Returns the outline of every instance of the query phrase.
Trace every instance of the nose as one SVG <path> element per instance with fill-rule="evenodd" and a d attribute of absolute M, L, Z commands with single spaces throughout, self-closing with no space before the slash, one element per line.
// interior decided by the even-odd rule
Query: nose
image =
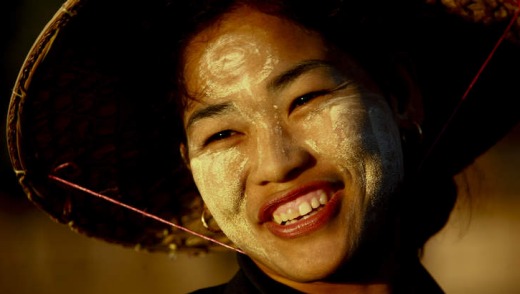
<path fill-rule="evenodd" d="M 255 183 L 260 185 L 264 185 L 275 182 L 276 183 L 285 182 L 295 178 L 305 170 L 314 164 L 315 159 L 306 147 L 297 140 L 294 139 L 292 134 L 282 127 L 277 126 L 275 128 L 261 132 L 257 137 L 256 144 L 256 151 L 252 151 L 256 154 L 255 168 L 254 166 L 252 177 Z"/>

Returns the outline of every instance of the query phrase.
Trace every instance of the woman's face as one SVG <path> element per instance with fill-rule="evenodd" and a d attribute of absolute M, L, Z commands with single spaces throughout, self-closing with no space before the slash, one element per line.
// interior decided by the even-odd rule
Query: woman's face
<path fill-rule="evenodd" d="M 219 23 L 196 36 L 186 49 L 184 73 L 188 91 L 193 97 L 184 113 L 184 124 L 187 136 L 186 156 L 196 184 L 206 204 L 224 233 L 270 275 L 295 281 L 310 281 L 323 278 L 337 270 L 355 251 L 369 219 L 373 220 L 380 202 L 395 190 L 402 177 L 402 157 L 398 131 L 390 109 L 369 80 L 349 57 L 328 48 L 319 36 L 287 21 L 246 8 L 240 8 L 224 17 Z"/>

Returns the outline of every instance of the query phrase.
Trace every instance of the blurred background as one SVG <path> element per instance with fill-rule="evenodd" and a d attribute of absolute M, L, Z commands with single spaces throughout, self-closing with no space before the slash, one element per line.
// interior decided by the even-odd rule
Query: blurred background
<path fill-rule="evenodd" d="M 236 267 L 233 253 L 210 254 L 201 257 L 173 256 L 140 252 L 85 237 L 72 232 L 66 226 L 55 223 L 26 199 L 11 168 L 5 142 L 5 130 L 1 127 L 0 144 L 0 294 L 21 294 L 28 293 L 47 294 L 74 293 L 78 294 L 97 293 L 185 293 L 198 288 L 225 282 L 234 274 Z M 447 226 L 427 244 L 423 259 L 424 264 L 447 293 L 520 293 L 520 124 L 502 141 L 478 159 L 466 175 L 476 175 L 479 180 L 472 185 L 472 198 L 461 197 Z M 0 5 L 0 54 L 1 58 L 0 77 L 0 117 L 4 123 L 13 85 L 25 57 L 33 42 L 47 21 L 62 4 L 60 0 L 4 0 Z"/>

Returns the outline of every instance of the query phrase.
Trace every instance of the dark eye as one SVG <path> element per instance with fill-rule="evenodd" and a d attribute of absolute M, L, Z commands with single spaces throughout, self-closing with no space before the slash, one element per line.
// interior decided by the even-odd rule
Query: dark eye
<path fill-rule="evenodd" d="M 289 111 L 291 112 L 295 109 L 306 104 L 315 98 L 321 96 L 322 96 L 327 94 L 331 92 L 327 90 L 319 90 L 321 91 L 316 91 L 308 93 L 304 95 L 300 96 L 293 100 L 290 106 Z"/>
<path fill-rule="evenodd" d="M 213 142 L 219 141 L 230 137 L 235 134 L 236 134 L 236 132 L 232 130 L 225 130 L 216 133 L 212 135 L 207 139 L 205 140 L 204 145 L 205 146 Z"/>

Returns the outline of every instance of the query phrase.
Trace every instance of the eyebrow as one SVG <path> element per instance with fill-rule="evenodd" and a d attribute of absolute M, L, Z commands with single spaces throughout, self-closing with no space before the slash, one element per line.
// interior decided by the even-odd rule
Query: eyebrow
<path fill-rule="evenodd" d="M 279 91 L 286 87 L 302 75 L 314 69 L 319 68 L 326 68 L 333 69 L 333 66 L 329 63 L 325 61 L 321 60 L 307 60 L 300 63 L 276 77 L 268 84 L 268 89 L 274 92 Z"/>
<path fill-rule="evenodd" d="M 222 102 L 224 103 L 213 104 L 199 109 L 194 112 L 189 118 L 186 125 L 186 130 L 190 128 L 196 122 L 206 118 L 209 118 L 220 115 L 224 113 L 228 112 L 234 108 L 233 104 L 230 102 Z"/>

